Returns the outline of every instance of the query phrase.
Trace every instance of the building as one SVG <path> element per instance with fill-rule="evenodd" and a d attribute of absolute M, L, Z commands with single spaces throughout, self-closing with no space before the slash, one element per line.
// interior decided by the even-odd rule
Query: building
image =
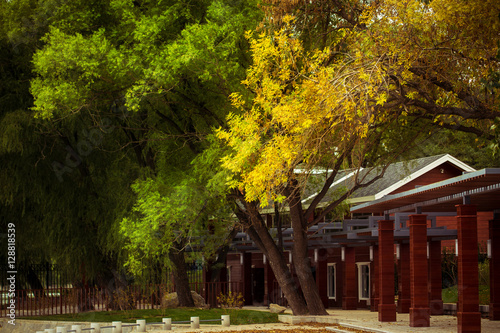
<path fill-rule="evenodd" d="M 379 313 L 379 321 L 394 321 L 397 312 L 410 314 L 410 326 L 421 327 L 430 326 L 429 316 L 443 314 L 443 303 L 441 299 L 441 252 L 443 247 L 456 248 L 459 262 L 459 303 L 457 313 L 459 331 L 480 331 L 480 316 L 478 303 L 477 268 L 477 252 L 479 243 L 486 247 L 491 238 L 491 263 L 500 262 L 500 216 L 493 213 L 500 208 L 500 169 L 486 169 L 477 171 L 449 155 L 439 155 L 391 165 L 386 171 L 385 176 L 368 187 L 356 192 L 350 199 L 352 218 L 337 222 L 325 221 L 310 228 L 310 254 L 313 273 L 325 306 L 346 309 L 368 308 Z M 265 258 L 244 234 L 239 234 L 239 239 L 234 244 L 237 251 L 227 256 L 228 281 L 240 283 L 247 304 L 264 304 L 284 302 L 280 289 Z M 490 319 L 500 320 L 500 273 L 491 264 L 491 292 Z M 285 227 L 283 231 L 285 252 L 291 248 L 291 231 Z M 394 303 L 394 265 L 396 261 L 398 276 L 398 302 Z M 345 172 L 332 187 L 347 185 L 352 174 Z M 293 262 L 289 251 L 285 256 L 293 271 Z"/>

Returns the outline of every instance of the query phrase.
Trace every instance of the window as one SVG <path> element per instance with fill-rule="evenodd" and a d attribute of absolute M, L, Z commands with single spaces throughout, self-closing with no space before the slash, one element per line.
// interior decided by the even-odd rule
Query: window
<path fill-rule="evenodd" d="M 336 264 L 334 263 L 330 263 L 327 267 L 327 280 L 328 278 L 327 286 L 327 290 L 328 298 L 331 299 L 336 299 Z"/>
<path fill-rule="evenodd" d="M 370 263 L 357 263 L 358 269 L 358 296 L 359 300 L 369 300 L 370 298 Z"/>

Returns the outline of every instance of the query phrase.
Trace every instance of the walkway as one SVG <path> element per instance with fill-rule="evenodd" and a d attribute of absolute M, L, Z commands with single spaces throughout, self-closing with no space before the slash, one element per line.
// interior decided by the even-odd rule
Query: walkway
<path fill-rule="evenodd" d="M 409 327 L 409 314 L 397 314 L 397 322 L 389 323 L 382 323 L 378 321 L 378 313 L 367 310 L 351 310 L 329 309 L 330 317 L 321 316 L 321 320 L 329 320 L 333 323 L 353 325 L 361 329 L 365 328 L 366 332 L 372 330 L 378 332 L 398 333 L 417 332 L 448 333 L 452 333 L 457 332 L 457 317 L 444 315 L 431 317 L 430 327 L 422 328 L 415 328 Z M 191 329 L 187 325 L 181 326 L 175 326 L 173 331 L 150 330 L 150 332 L 164 333 L 177 332 L 217 332 L 240 331 L 246 331 L 250 332 L 258 330 L 288 330 L 292 332 L 298 328 L 298 326 L 284 323 L 275 323 L 273 324 L 235 325 L 228 328 L 223 328 L 219 325 L 202 325 L 200 329 L 195 330 Z M 40 324 L 45 324 L 43 328 L 54 328 L 62 324 L 66 326 L 73 324 L 68 322 L 63 323 L 47 322 L 43 322 L 28 320 L 18 320 L 15 328 L 5 322 L 6 318 L 0 318 L 0 325 L 4 326 L 0 330 L 3 333 L 26 332 L 33 332 L 40 329 Z M 491 321 L 487 319 L 482 319 L 481 324 L 483 333 L 496 333 L 500 332 L 500 321 Z M 266 307 L 252 307 L 243 307 L 250 310 L 269 311 Z M 285 313 L 291 314 L 288 309 Z"/>
<path fill-rule="evenodd" d="M 378 321 L 378 313 L 367 310 L 354 310 L 328 309 L 329 316 L 340 324 L 349 324 L 369 329 L 374 329 L 394 333 L 419 332 L 446 333 L 457 332 L 457 317 L 446 315 L 438 316 L 431 316 L 430 327 L 409 327 L 409 314 L 397 314 L 397 321 L 390 323 L 382 323 Z M 482 328 L 481 332 L 488 333 L 496 333 L 500 332 L 500 321 L 491 321 L 488 319 L 481 319 Z M 262 307 L 244 307 L 248 309 L 261 310 L 269 311 Z M 292 314 L 288 309 L 285 313 Z"/>

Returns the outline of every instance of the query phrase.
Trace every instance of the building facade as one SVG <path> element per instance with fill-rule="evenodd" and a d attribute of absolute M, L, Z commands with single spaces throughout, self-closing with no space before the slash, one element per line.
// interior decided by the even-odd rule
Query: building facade
<path fill-rule="evenodd" d="M 342 221 L 324 221 L 310 228 L 310 250 L 311 268 L 325 307 L 347 309 L 368 308 L 379 313 L 379 321 L 395 321 L 396 313 L 410 313 L 410 326 L 425 327 L 430 325 L 430 315 L 443 315 L 441 264 L 443 248 L 458 254 L 458 267 L 459 306 L 457 313 L 459 331 L 480 332 L 480 315 L 478 306 L 477 265 L 478 247 L 487 252 L 488 244 L 492 263 L 499 260 L 499 239 L 500 217 L 496 213 L 500 206 L 500 169 L 488 169 L 477 171 L 449 155 L 440 155 L 390 166 L 385 177 L 350 197 L 351 217 Z M 246 304 L 267 305 L 271 303 L 287 305 L 265 256 L 254 246 L 246 235 L 240 234 L 235 243 L 235 251 L 227 256 L 228 281 L 240 282 Z M 491 268 L 491 292 L 490 319 L 500 320 L 499 272 Z M 292 272 L 294 263 L 290 252 L 293 241 L 291 230 L 285 225 L 282 231 L 284 235 L 284 256 Z M 273 228 L 271 214 L 268 214 L 269 228 Z M 343 181 L 349 178 L 344 175 Z"/>

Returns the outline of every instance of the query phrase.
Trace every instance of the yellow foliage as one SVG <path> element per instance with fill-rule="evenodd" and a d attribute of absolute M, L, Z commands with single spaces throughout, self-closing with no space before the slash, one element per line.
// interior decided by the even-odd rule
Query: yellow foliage
<path fill-rule="evenodd" d="M 428 3 L 418 0 L 386 0 L 373 3 L 365 8 L 360 20 L 364 28 L 341 29 L 342 40 L 348 47 L 345 52 L 335 54 L 341 45 L 332 45 L 322 50 L 306 50 L 297 36 L 292 17 L 282 16 L 282 29 L 268 34 L 262 33 L 254 39 L 248 32 L 254 62 L 248 71 L 244 84 L 256 94 L 251 106 L 245 106 L 241 97 L 237 95 L 232 96 L 234 106 L 247 111 L 241 116 L 230 116 L 228 130 L 219 129 L 218 134 L 233 150 L 223 161 L 224 167 L 232 171 L 231 185 L 243 190 L 248 201 L 259 200 L 263 205 L 282 197 L 282 189 L 292 179 L 301 178 L 293 170 L 298 166 L 308 171 L 319 165 L 329 167 L 347 147 L 368 145 L 371 131 L 397 119 L 401 125 L 405 125 L 409 116 L 417 110 L 414 101 L 420 101 L 442 107 L 467 107 L 458 92 L 465 89 L 474 93 L 482 89 L 481 81 L 493 70 L 498 71 L 498 61 L 486 61 L 497 57 L 500 8 L 497 1 L 465 1 L 435 0 Z M 457 117 L 433 117 L 437 124 L 456 123 Z M 499 105 L 498 94 L 483 101 L 485 106 Z"/>

